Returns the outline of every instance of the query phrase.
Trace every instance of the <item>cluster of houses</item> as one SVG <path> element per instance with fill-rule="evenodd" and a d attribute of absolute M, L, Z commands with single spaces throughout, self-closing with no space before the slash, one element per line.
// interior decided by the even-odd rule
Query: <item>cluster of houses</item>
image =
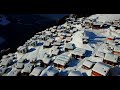
<path fill-rule="evenodd" d="M 120 65 L 120 40 L 115 37 L 114 38 L 108 37 L 103 41 L 103 43 L 97 46 L 97 50 L 93 51 L 92 50 L 93 54 L 88 57 L 86 54 L 87 50 L 84 48 L 76 47 L 75 43 L 70 43 L 73 39 L 72 35 L 79 31 L 83 30 L 83 35 L 84 33 L 84 29 L 89 28 L 98 29 L 102 28 L 106 28 L 110 26 L 110 23 L 106 23 L 96 22 L 94 20 L 90 20 L 85 18 L 77 18 L 73 15 L 69 15 L 71 16 L 65 20 L 67 21 L 63 24 L 58 26 L 54 26 L 46 29 L 46 30 L 36 33 L 33 37 L 26 41 L 24 45 L 17 48 L 17 52 L 8 54 L 9 55 L 4 55 L 0 61 L 0 76 L 62 76 L 62 74 L 63 70 L 67 70 L 65 75 L 70 76 L 85 76 L 81 70 L 81 69 L 85 71 L 83 72 L 91 71 L 91 73 L 87 76 L 112 76 L 116 71 L 112 70 L 111 69 L 118 67 L 119 69 Z M 89 44 L 89 37 L 84 37 L 81 39 L 83 43 L 83 45 Z M 74 63 L 73 61 L 77 62 L 76 65 L 71 66 L 68 64 L 72 62 Z M 118 20 L 112 24 L 118 24 Z M 116 75 L 120 75 L 119 73 Z M 120 72 L 120 71 L 118 71 L 116 72 Z"/>

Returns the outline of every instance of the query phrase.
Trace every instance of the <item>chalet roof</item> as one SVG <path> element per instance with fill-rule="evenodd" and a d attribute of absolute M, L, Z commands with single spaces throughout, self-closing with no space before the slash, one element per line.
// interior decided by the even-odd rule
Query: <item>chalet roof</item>
<path fill-rule="evenodd" d="M 110 53 L 106 53 L 104 59 L 108 61 L 110 61 L 116 63 L 117 63 L 118 59 L 118 57 L 120 56 L 116 55 Z"/>
<path fill-rule="evenodd" d="M 77 55 L 83 56 L 85 54 L 86 50 L 81 48 L 75 48 L 72 52 L 72 54 Z"/>
<path fill-rule="evenodd" d="M 50 42 L 45 41 L 43 45 L 44 46 L 50 46 Z"/>
<path fill-rule="evenodd" d="M 40 74 L 44 69 L 43 67 L 35 67 L 30 74 L 31 75 L 35 76 L 39 76 Z"/>
<path fill-rule="evenodd" d="M 61 55 L 57 56 L 54 62 L 54 63 L 59 64 L 64 66 L 64 65 L 70 61 L 70 57 L 66 55 Z"/>
<path fill-rule="evenodd" d="M 4 55 L 3 54 L 2 59 L 8 58 L 10 56 L 6 55 Z"/>
<path fill-rule="evenodd" d="M 112 51 L 120 52 L 120 46 L 114 46 L 114 50 Z"/>
<path fill-rule="evenodd" d="M 105 23 L 99 22 L 93 22 L 93 25 L 99 25 L 100 26 L 104 24 Z"/>
<path fill-rule="evenodd" d="M 21 46 L 16 50 L 22 50 L 27 49 L 25 46 Z"/>
<path fill-rule="evenodd" d="M 103 63 L 99 63 L 101 62 L 97 63 L 96 63 L 92 69 L 94 71 L 101 74 L 101 75 L 106 76 L 109 71 L 111 67 Z"/>
<path fill-rule="evenodd" d="M 66 41 L 71 41 L 73 39 L 70 37 L 66 37 Z"/>
<path fill-rule="evenodd" d="M 102 44 L 98 49 L 99 52 L 110 53 L 112 53 L 112 50 L 109 50 L 107 44 Z"/>
<path fill-rule="evenodd" d="M 49 64 L 51 60 L 52 59 L 48 57 L 44 57 L 42 61 L 46 64 Z"/>
<path fill-rule="evenodd" d="M 69 37 L 73 35 L 69 33 L 70 34 L 66 34 L 67 37 Z"/>
<path fill-rule="evenodd" d="M 7 68 L 8 67 L 0 67 L 0 75 L 4 74 L 4 73 Z"/>
<path fill-rule="evenodd" d="M 7 65 L 12 63 L 12 59 L 6 58 L 8 59 L 4 59 L 0 64 L 6 66 L 7 66 Z"/>
<path fill-rule="evenodd" d="M 52 46 L 51 50 L 55 50 L 59 48 L 59 46 Z"/>
<path fill-rule="evenodd" d="M 66 43 L 65 46 L 65 48 L 70 49 L 74 49 L 75 48 L 74 44 L 70 43 Z"/>
<path fill-rule="evenodd" d="M 53 67 L 51 66 L 49 66 L 45 69 L 44 69 L 40 75 L 41 76 L 53 76 L 57 73 L 59 73 L 59 71 Z"/>
<path fill-rule="evenodd" d="M 51 53 L 51 54 L 55 55 L 59 55 L 57 54 L 61 51 L 58 49 L 54 49 Z"/>
<path fill-rule="evenodd" d="M 70 76 L 83 76 L 81 72 L 79 71 L 72 71 L 67 75 Z"/>
<path fill-rule="evenodd" d="M 24 73 L 25 72 L 26 73 L 30 73 L 33 67 L 33 65 L 29 63 L 28 63 L 24 65 L 24 67 L 21 72 Z"/>
<path fill-rule="evenodd" d="M 15 68 L 14 68 L 6 75 L 9 76 L 17 76 L 17 74 L 21 71 Z"/>
<path fill-rule="evenodd" d="M 95 54 L 96 56 L 104 58 L 105 57 L 105 53 L 97 51 Z"/>
<path fill-rule="evenodd" d="M 94 64 L 92 61 L 86 60 L 83 62 L 83 65 L 89 68 L 91 68 Z"/>
<path fill-rule="evenodd" d="M 24 64 L 22 63 L 17 63 L 16 66 L 17 69 L 22 69 L 24 66 Z"/>
<path fill-rule="evenodd" d="M 53 45 L 60 46 L 61 44 L 61 42 L 54 42 Z"/>
<path fill-rule="evenodd" d="M 102 57 L 98 57 L 92 56 L 87 59 L 93 62 L 103 62 L 103 58 Z"/>
<path fill-rule="evenodd" d="M 51 43 L 55 40 L 51 38 L 47 40 L 47 41 Z"/>
<path fill-rule="evenodd" d="M 52 34 L 51 31 L 46 31 L 46 33 L 45 31 L 46 35 L 51 35 Z"/>
<path fill-rule="evenodd" d="M 62 60 L 55 59 L 54 63 L 64 66 L 65 66 L 67 62 Z"/>
<path fill-rule="evenodd" d="M 21 58 L 17 61 L 20 63 L 23 63 L 26 59 Z"/>

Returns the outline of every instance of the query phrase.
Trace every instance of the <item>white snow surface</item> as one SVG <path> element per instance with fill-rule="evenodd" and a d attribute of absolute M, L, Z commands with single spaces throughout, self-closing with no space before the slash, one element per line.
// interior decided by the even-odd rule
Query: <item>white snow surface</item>
<path fill-rule="evenodd" d="M 98 22 L 110 22 L 116 19 L 120 19 L 120 14 L 93 14 L 95 15 L 91 15 L 91 16 L 87 18 L 90 19 L 97 19 Z"/>
<path fill-rule="evenodd" d="M 88 44 L 83 44 L 82 41 L 82 34 L 81 36 L 82 31 L 79 31 L 75 33 L 72 37 L 73 38 L 71 42 L 69 43 L 74 43 L 76 47 L 85 49 L 86 50 L 94 51 L 93 50 L 93 48 Z"/>

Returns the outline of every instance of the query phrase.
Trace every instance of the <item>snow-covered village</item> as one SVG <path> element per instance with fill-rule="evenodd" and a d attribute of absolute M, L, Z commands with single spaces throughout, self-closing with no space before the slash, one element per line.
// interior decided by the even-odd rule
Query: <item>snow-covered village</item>
<path fill-rule="evenodd" d="M 64 24 L 56 26 L 53 26 L 42 31 L 38 32 L 32 37 L 24 43 L 24 45 L 18 47 L 15 53 L 10 53 L 7 55 L 3 55 L 0 61 L 0 76 L 119 76 L 120 74 L 120 14 L 95 14 L 88 17 L 83 17 L 79 18 L 74 14 L 70 14 L 68 18 L 66 18 L 66 22 Z"/>

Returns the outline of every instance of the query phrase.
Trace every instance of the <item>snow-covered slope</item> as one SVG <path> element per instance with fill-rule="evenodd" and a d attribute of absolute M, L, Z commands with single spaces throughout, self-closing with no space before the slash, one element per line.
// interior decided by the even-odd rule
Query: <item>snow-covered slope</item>
<path fill-rule="evenodd" d="M 91 16 L 87 18 L 89 19 L 97 19 L 98 22 L 108 22 L 112 21 L 116 19 L 120 19 L 120 14 L 97 14 L 93 15 L 91 15 Z"/>
<path fill-rule="evenodd" d="M 82 32 L 85 32 L 83 31 L 79 31 L 75 33 L 74 34 L 72 37 L 73 38 L 71 42 L 69 42 L 75 44 L 76 47 L 81 48 L 88 50 L 93 51 L 92 47 L 88 44 L 83 44 L 82 39 Z"/>

